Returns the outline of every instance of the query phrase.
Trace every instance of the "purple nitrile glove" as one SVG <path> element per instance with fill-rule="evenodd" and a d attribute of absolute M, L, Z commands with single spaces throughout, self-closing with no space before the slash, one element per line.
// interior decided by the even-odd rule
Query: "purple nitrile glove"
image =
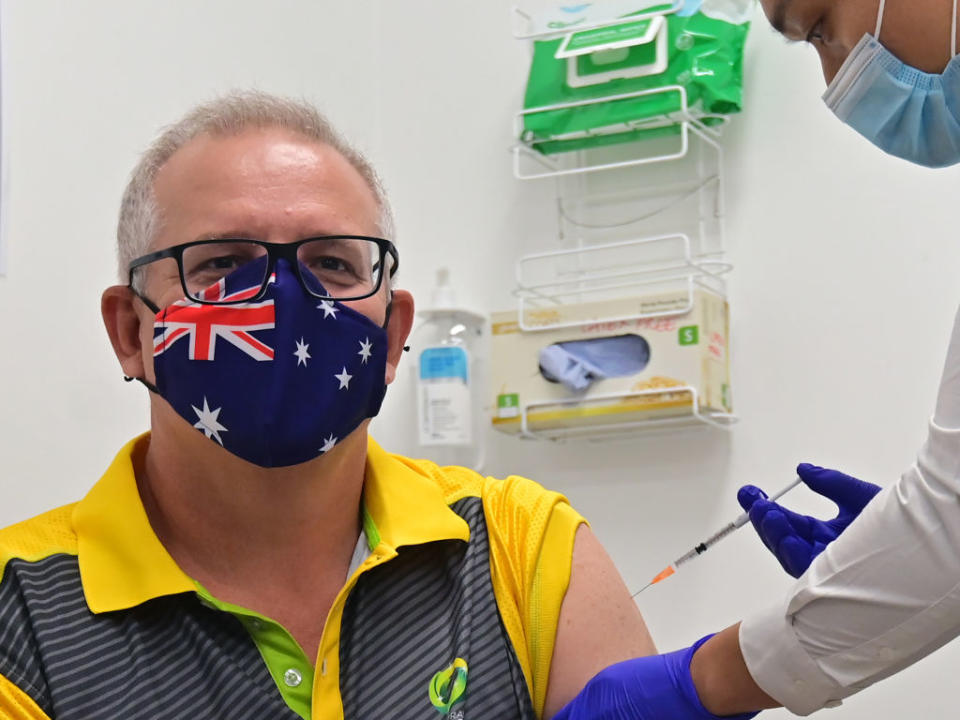
<path fill-rule="evenodd" d="M 814 559 L 827 545 L 838 537 L 880 490 L 879 486 L 856 479 L 838 471 L 804 463 L 797 466 L 797 474 L 809 488 L 833 501 L 839 508 L 838 516 L 828 521 L 796 513 L 766 499 L 766 493 L 751 484 L 740 488 L 737 497 L 739 503 L 749 514 L 750 520 L 764 544 L 773 554 L 786 572 L 794 577 L 802 575 Z"/>
<path fill-rule="evenodd" d="M 690 662 L 696 650 L 713 635 L 708 635 L 687 648 L 662 655 L 655 655 L 628 660 L 607 667 L 592 678 L 580 693 L 555 715 L 553 720 L 717 720 L 718 716 L 713 715 L 704 708 L 697 694 L 690 672 Z M 726 717 L 736 720 L 748 720 L 758 713 L 748 713 Z"/>

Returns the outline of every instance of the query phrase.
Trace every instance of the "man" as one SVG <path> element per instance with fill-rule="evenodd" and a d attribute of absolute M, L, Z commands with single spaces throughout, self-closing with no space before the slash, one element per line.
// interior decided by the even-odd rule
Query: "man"
<path fill-rule="evenodd" d="M 756 489 L 741 489 L 741 500 L 764 541 L 790 573 L 802 576 L 783 603 L 677 653 L 621 663 L 600 673 L 558 717 L 569 720 L 599 716 L 606 718 L 705 718 L 783 705 L 798 715 L 841 704 L 842 699 L 906 667 L 960 635 L 960 405 L 960 317 L 958 313 L 928 437 L 913 467 L 889 490 L 870 502 L 876 490 L 834 471 L 801 465 L 798 471 L 811 487 L 840 501 L 840 526 L 792 513 L 757 496 Z M 772 25 L 789 39 L 808 42 L 816 48 L 829 86 L 823 98 L 837 117 L 885 152 L 924 166 L 937 167 L 960 164 L 960 8 L 954 0 L 760 0 Z M 856 522 L 811 563 L 812 559 L 862 510 Z"/>
<path fill-rule="evenodd" d="M 127 444 L 84 500 L 0 531 L 0 716 L 6 719 L 414 717 L 550 718 L 600 669 L 617 661 L 654 652 L 647 630 L 613 564 L 580 517 L 561 497 L 519 477 L 497 482 L 468 471 L 390 455 L 368 438 L 366 430 L 398 368 L 415 309 L 410 293 L 390 286 L 398 262 L 389 207 L 373 169 L 309 106 L 261 94 L 240 94 L 202 105 L 163 133 L 135 169 L 123 199 L 118 232 L 121 281 L 102 295 L 103 320 L 124 374 L 150 389 L 151 431 Z"/>

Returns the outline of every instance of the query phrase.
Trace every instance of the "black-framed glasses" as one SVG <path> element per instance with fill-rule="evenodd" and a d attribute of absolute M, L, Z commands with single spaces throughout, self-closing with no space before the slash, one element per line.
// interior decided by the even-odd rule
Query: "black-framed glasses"
<path fill-rule="evenodd" d="M 382 284 L 385 268 L 388 277 L 392 277 L 398 269 L 399 258 L 395 245 L 388 240 L 374 237 L 348 235 L 311 237 L 290 243 L 275 243 L 257 240 L 230 238 L 192 241 L 141 256 L 129 263 L 129 285 L 142 299 L 146 272 L 155 271 L 164 275 L 178 275 L 186 298 L 204 304 L 237 304 L 256 300 L 264 293 L 278 259 L 284 259 L 290 264 L 304 289 L 318 299 L 343 301 L 364 299 L 377 293 Z M 245 291 L 240 293 L 210 292 L 220 281 L 232 274 L 245 269 L 247 274 L 244 279 Z"/>

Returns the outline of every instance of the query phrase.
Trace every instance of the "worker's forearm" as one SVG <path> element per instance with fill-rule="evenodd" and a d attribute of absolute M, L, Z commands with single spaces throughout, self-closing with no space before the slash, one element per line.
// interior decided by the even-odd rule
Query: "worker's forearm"
<path fill-rule="evenodd" d="M 739 644 L 739 623 L 716 634 L 696 651 L 689 666 L 697 693 L 704 707 L 713 714 L 723 716 L 769 708 L 780 707 L 778 703 L 764 692 L 754 681 L 747 668 Z"/>

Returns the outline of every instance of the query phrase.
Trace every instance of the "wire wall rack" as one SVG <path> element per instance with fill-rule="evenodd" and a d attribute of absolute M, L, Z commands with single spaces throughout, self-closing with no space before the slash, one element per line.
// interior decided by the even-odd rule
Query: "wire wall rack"
<path fill-rule="evenodd" d="M 726 278 L 734 267 L 726 258 L 724 219 L 724 163 L 722 135 L 728 117 L 706 114 L 690 106 L 684 86 L 671 84 L 656 88 L 519 110 L 513 117 L 512 172 L 521 181 L 553 181 L 558 237 L 540 239 L 541 249 L 521 255 L 515 260 L 515 298 L 519 332 L 533 333 L 598 323 L 615 324 L 684 316 L 693 308 L 695 292 L 705 291 L 726 299 Z M 732 412 L 705 405 L 701 393 L 692 383 L 614 393 L 592 393 L 586 397 L 531 399 L 503 411 L 500 418 L 519 423 L 519 437 L 542 440 L 606 440 L 659 430 L 704 427 L 728 429 L 739 420 Z M 661 95 L 675 97 L 677 110 L 656 117 L 538 138 L 523 130 L 525 118 L 537 113 L 586 108 L 596 103 L 617 103 Z M 600 301 L 653 292 L 669 293 L 679 299 L 664 310 L 638 308 L 610 315 L 553 313 L 575 305 L 596 306 Z M 648 139 L 545 155 L 536 146 L 546 140 L 570 140 L 648 129 L 667 129 Z M 560 38 L 572 31 L 565 27 L 537 27 L 532 15 L 515 6 L 512 13 L 512 33 L 517 40 L 531 41 Z M 588 416 L 591 406 L 613 403 L 623 410 L 621 420 L 606 412 L 599 420 L 572 426 L 542 420 L 554 414 L 566 415 L 579 406 Z M 677 1 L 643 15 L 631 16 L 632 20 L 677 12 L 683 2 Z M 621 18 L 577 25 L 577 32 L 624 22 Z"/>

